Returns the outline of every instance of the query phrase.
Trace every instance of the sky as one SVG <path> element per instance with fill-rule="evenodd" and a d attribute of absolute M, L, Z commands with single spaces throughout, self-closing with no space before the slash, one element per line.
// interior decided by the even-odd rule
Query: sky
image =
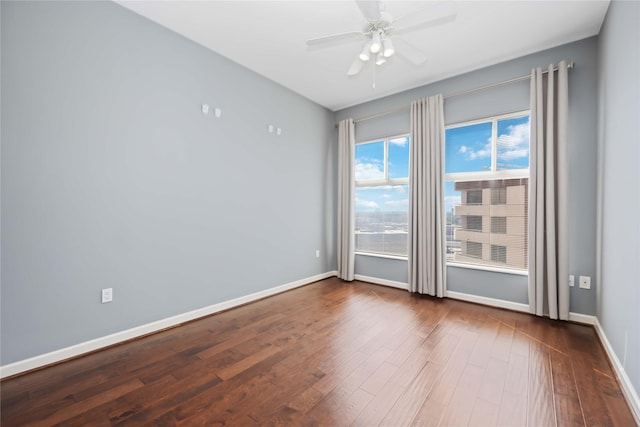
<path fill-rule="evenodd" d="M 445 137 L 445 173 L 480 171 L 491 171 L 491 121 L 478 124 L 447 129 Z M 384 166 L 384 154 L 385 144 L 384 140 L 356 145 L 355 160 L 355 171 L 356 181 L 362 182 L 385 179 L 385 173 L 392 179 L 408 178 L 409 164 L 409 138 L 406 136 L 388 140 L 388 166 L 386 172 Z M 497 169 L 517 169 L 529 167 L 529 116 L 499 120 L 497 124 Z M 378 187 L 356 187 L 356 212 L 367 211 L 406 211 L 408 207 L 408 186 L 391 184 Z M 454 191 L 453 182 L 446 182 L 445 187 L 445 210 L 450 211 L 454 205 L 460 203 L 460 193 Z"/>

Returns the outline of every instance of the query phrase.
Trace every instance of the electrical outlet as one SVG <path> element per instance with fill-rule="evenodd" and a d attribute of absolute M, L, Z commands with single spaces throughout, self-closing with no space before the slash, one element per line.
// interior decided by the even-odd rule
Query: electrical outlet
<path fill-rule="evenodd" d="M 591 280 L 590 276 L 580 276 L 579 279 L 579 287 L 583 289 L 590 289 L 591 287 Z"/>
<path fill-rule="evenodd" d="M 318 249 L 316 249 L 316 258 L 319 258 L 320 256 L 320 250 Z"/>
<path fill-rule="evenodd" d="M 107 289 L 102 289 L 101 294 L 101 300 L 102 304 L 112 302 L 113 298 L 113 289 L 111 288 L 105 288 Z"/>
<path fill-rule="evenodd" d="M 574 287 L 574 283 L 575 279 L 574 275 L 570 275 L 569 278 L 569 285 L 570 287 Z"/>

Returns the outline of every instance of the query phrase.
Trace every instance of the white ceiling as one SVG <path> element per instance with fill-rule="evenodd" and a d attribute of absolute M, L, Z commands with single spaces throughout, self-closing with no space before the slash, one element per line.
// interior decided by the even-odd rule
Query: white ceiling
<path fill-rule="evenodd" d="M 357 40 L 320 49 L 308 49 L 306 39 L 337 33 L 360 30 L 365 21 L 355 1 L 139 1 L 117 0 L 120 4 L 332 110 L 336 110 L 563 44 L 598 34 L 610 1 L 455 1 L 456 17 L 454 21 L 394 38 L 401 38 L 422 50 L 428 59 L 421 67 L 411 64 L 396 54 L 384 65 L 376 68 L 376 88 L 372 89 L 373 69 L 367 65 L 357 76 L 347 77 L 346 71 L 362 47 L 362 42 Z M 386 1 L 386 12 L 395 18 L 415 13 L 434 4 L 430 1 Z"/>

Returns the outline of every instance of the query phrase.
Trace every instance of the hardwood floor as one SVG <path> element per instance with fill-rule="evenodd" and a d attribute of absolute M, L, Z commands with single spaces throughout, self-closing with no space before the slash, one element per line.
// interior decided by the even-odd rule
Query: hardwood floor
<path fill-rule="evenodd" d="M 405 291 L 357 282 L 348 284 L 332 278 L 71 361 L 1 382 L 1 426 L 205 425 L 398 426 L 410 425 L 429 426 L 632 426 L 636 424 L 603 351 L 592 328 L 456 301 L 414 296 Z"/>

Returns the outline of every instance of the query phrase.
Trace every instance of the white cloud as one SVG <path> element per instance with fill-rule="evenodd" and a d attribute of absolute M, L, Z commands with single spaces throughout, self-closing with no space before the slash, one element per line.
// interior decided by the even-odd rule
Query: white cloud
<path fill-rule="evenodd" d="M 372 187 L 378 189 L 383 189 L 384 191 L 393 192 L 401 194 L 403 194 L 407 192 L 407 186 L 406 184 L 403 184 L 399 185 L 385 185 L 377 187 Z"/>
<path fill-rule="evenodd" d="M 383 202 L 385 206 L 398 207 L 404 207 L 408 206 L 408 199 L 404 199 L 400 200 L 395 200 Z"/>
<path fill-rule="evenodd" d="M 394 189 L 396 193 L 401 194 L 406 194 L 407 192 L 407 186 L 403 185 L 397 185 L 399 186 L 394 186 L 393 190 Z"/>
<path fill-rule="evenodd" d="M 384 174 L 383 165 L 380 163 L 365 163 L 357 161 L 355 165 L 355 176 L 356 180 L 367 180 L 384 179 Z"/>
<path fill-rule="evenodd" d="M 406 146 L 408 142 L 408 138 L 406 137 L 402 137 L 400 138 L 390 139 L 389 142 L 391 144 L 397 145 L 402 147 Z"/>
<path fill-rule="evenodd" d="M 499 160 L 512 160 L 527 157 L 529 154 L 529 122 L 526 123 L 507 127 L 506 133 L 499 135 L 497 142 L 498 144 Z"/>
<path fill-rule="evenodd" d="M 466 159 L 471 160 L 490 157 L 491 155 L 491 144 L 490 140 L 486 144 L 482 146 L 482 148 L 478 150 L 474 150 L 473 148 L 462 145 L 459 150 L 460 153 L 463 154 Z"/>
<path fill-rule="evenodd" d="M 377 202 L 368 200 L 360 199 L 356 198 L 355 204 L 359 207 L 370 208 L 379 208 L 379 204 Z"/>

